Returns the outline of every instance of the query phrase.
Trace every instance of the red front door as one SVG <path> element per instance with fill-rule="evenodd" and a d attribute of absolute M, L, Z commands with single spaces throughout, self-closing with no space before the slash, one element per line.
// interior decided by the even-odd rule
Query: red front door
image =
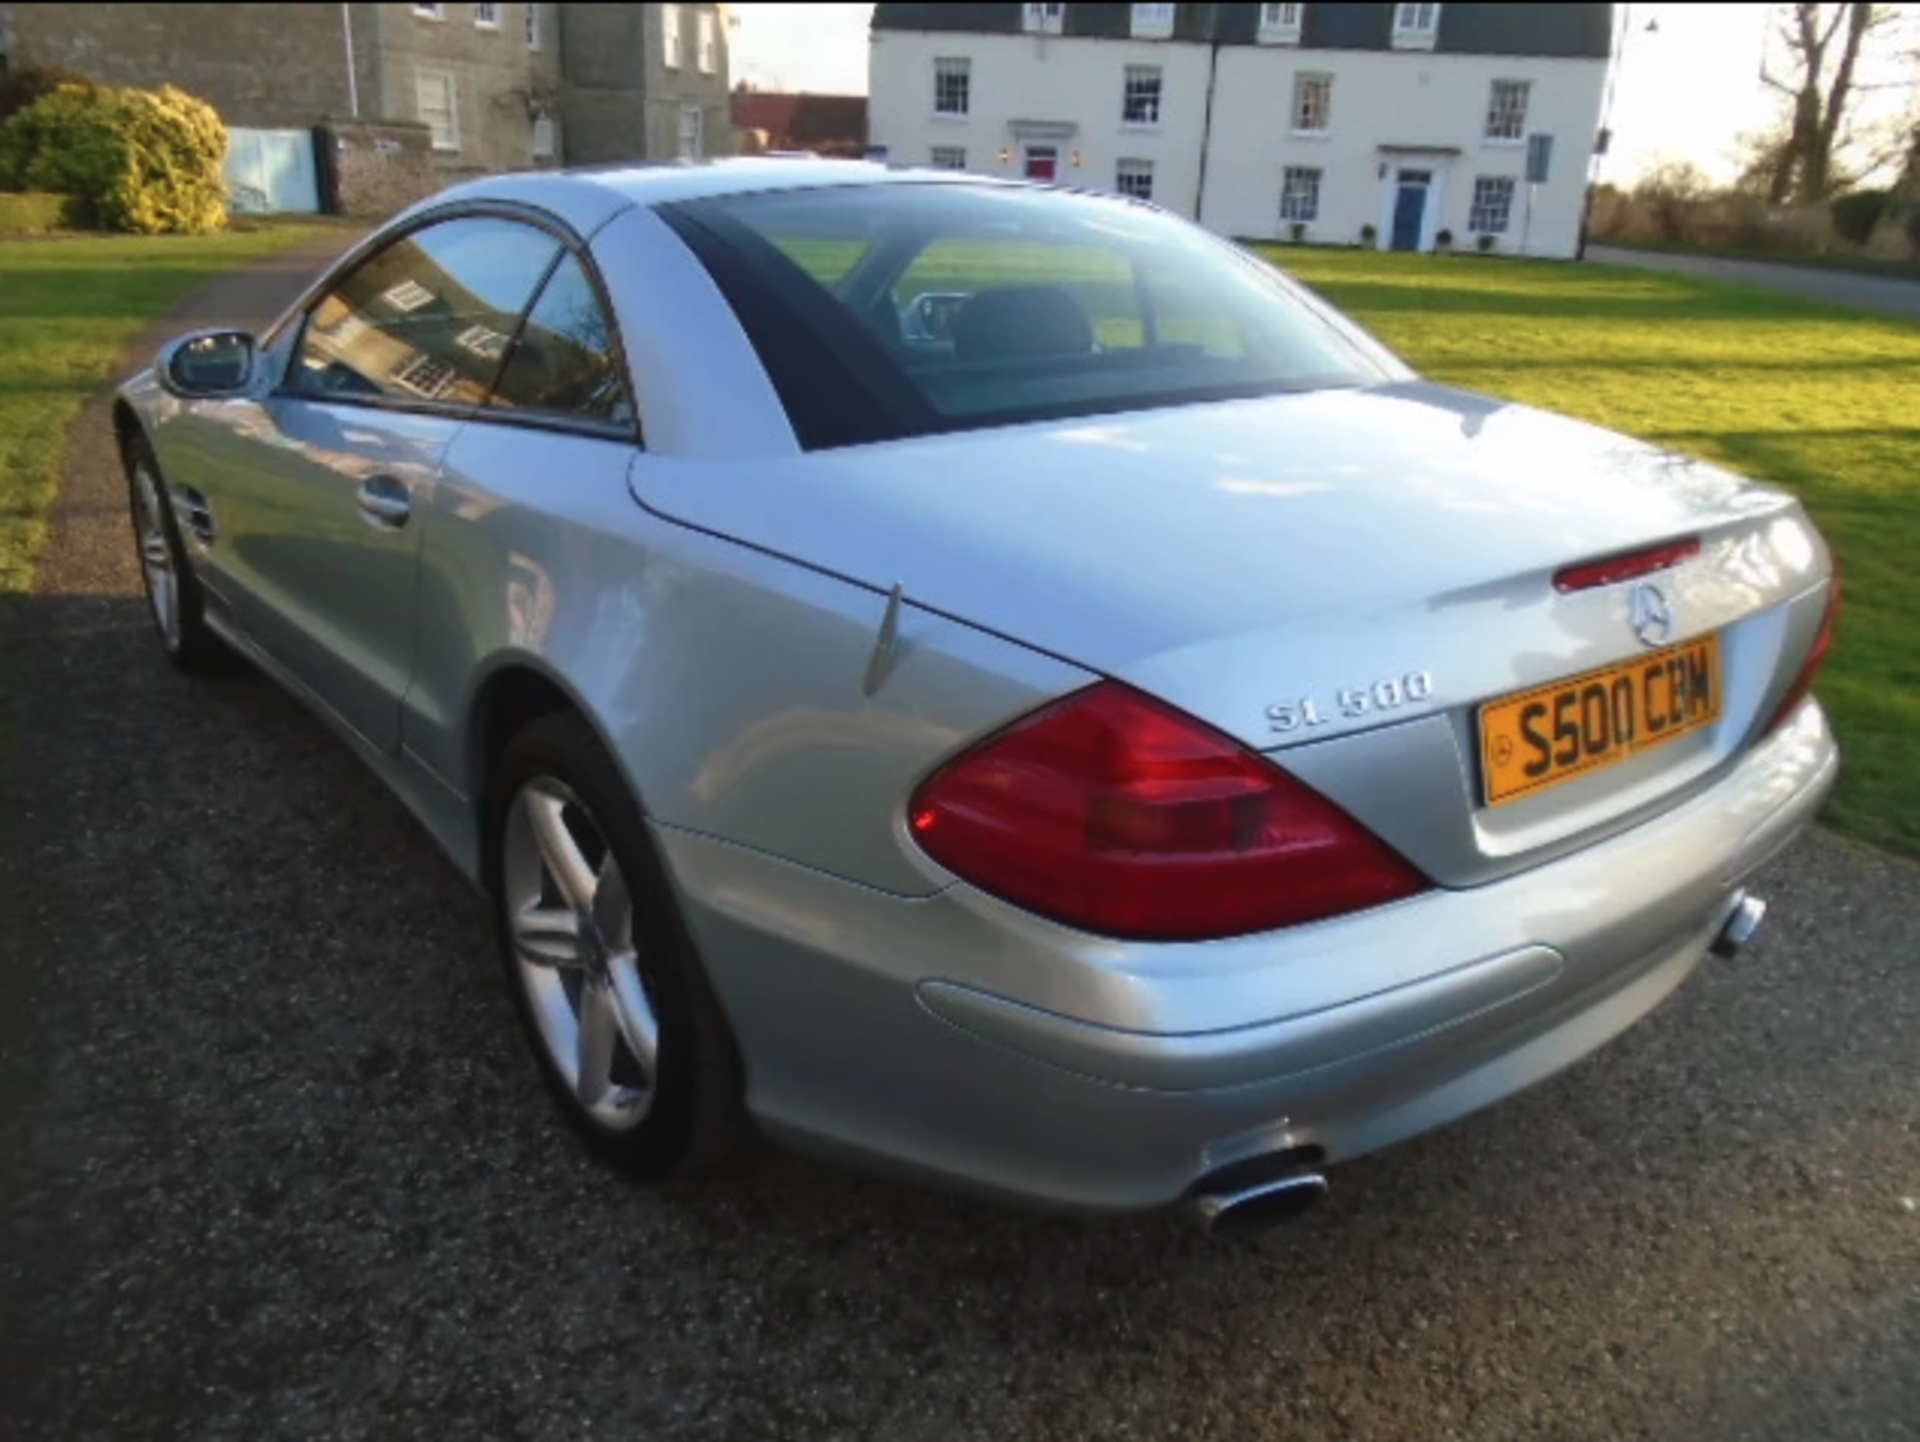
<path fill-rule="evenodd" d="M 1053 147 L 1029 146 L 1024 151 L 1024 174 L 1027 179 L 1045 182 L 1050 182 L 1055 179 L 1057 167 L 1057 149 Z"/>

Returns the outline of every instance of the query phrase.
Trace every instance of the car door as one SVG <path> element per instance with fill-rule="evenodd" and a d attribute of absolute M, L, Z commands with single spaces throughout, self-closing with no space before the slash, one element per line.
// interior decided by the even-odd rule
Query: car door
<path fill-rule="evenodd" d="M 281 385 L 263 402 L 267 464 L 220 468 L 210 507 L 220 584 L 239 628 L 298 684 L 368 742 L 389 752 L 399 747 L 399 706 L 413 668 L 417 571 L 425 513 L 447 448 L 491 385 L 527 307 L 561 249 L 558 240 L 533 224 L 498 215 L 468 215 L 436 221 L 401 236 L 344 272 L 306 313 Z"/>
<path fill-rule="evenodd" d="M 409 754 L 445 779 L 461 777 L 470 688 L 487 655 L 503 651 L 566 658 L 589 672 L 617 676 L 627 672 L 641 624 L 632 611 L 624 537 L 635 516 L 627 477 L 639 440 L 638 419 L 610 310 L 584 256 L 570 252 L 557 263 L 516 336 L 487 405 L 455 437 L 436 487 L 421 566 L 417 666 L 405 704 L 404 739 Z"/>

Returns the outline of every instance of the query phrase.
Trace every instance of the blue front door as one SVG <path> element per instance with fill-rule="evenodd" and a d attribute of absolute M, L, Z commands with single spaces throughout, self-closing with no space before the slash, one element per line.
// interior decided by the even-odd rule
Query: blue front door
<path fill-rule="evenodd" d="M 1415 251 L 1419 249 L 1428 185 L 1402 181 L 1397 191 L 1391 235 L 1391 249 L 1398 251 Z"/>

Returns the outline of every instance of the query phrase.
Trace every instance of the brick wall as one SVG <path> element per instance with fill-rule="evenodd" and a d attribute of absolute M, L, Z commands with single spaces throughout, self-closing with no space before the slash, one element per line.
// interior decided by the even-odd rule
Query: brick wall
<path fill-rule="evenodd" d="M 321 126 L 322 142 L 331 158 L 338 214 L 381 219 L 442 188 L 447 180 L 434 161 L 427 127 L 416 122 L 368 122 L 334 121 Z"/>

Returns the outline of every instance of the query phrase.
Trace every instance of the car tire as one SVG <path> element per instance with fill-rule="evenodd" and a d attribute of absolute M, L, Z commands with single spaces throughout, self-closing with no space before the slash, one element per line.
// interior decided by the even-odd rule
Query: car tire
<path fill-rule="evenodd" d="M 180 670 L 194 674 L 211 674 L 227 669 L 234 655 L 206 623 L 204 594 L 183 543 L 168 488 L 148 441 L 136 435 L 126 443 L 123 453 L 136 554 L 149 613 L 168 659 Z"/>
<path fill-rule="evenodd" d="M 529 724 L 506 745 L 490 789 L 488 890 L 511 997 L 543 1077 L 569 1121 L 602 1158 L 631 1175 L 649 1182 L 708 1172 L 741 1159 L 750 1150 L 739 1055 L 722 1011 L 709 986 L 638 805 L 604 746 L 580 716 L 559 712 Z M 612 1029 L 610 1044 L 587 1039 Z M 556 862 L 553 846 L 573 851 Z"/>

